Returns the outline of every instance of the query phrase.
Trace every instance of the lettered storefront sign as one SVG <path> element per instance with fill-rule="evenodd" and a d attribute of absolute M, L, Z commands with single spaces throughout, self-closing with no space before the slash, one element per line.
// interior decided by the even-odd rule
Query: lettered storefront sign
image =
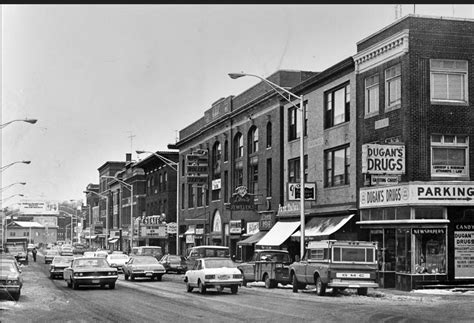
<path fill-rule="evenodd" d="M 405 145 L 388 145 L 370 144 L 362 145 L 362 173 L 371 174 L 405 174 Z"/>

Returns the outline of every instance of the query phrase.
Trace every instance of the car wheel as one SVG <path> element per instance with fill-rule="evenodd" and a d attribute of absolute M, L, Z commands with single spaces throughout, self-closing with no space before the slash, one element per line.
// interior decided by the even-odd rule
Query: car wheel
<path fill-rule="evenodd" d="M 237 294 L 238 290 L 238 285 L 233 285 L 229 288 L 231 289 L 231 293 L 233 294 Z"/>
<path fill-rule="evenodd" d="M 202 281 L 199 281 L 198 284 L 199 291 L 201 294 L 205 294 L 206 293 L 206 289 L 205 285 L 200 282 Z"/>
<path fill-rule="evenodd" d="M 219 293 L 223 291 L 224 287 L 220 286 L 216 288 Z"/>
<path fill-rule="evenodd" d="M 162 274 L 158 275 L 155 277 L 157 281 L 162 281 L 162 275 L 160 275 Z"/>
<path fill-rule="evenodd" d="M 294 293 L 298 293 L 298 282 L 295 274 L 293 274 L 292 279 L 292 290 Z"/>
<path fill-rule="evenodd" d="M 193 287 L 191 286 L 189 282 L 187 282 L 186 285 L 186 289 L 188 293 L 192 292 L 193 291 Z"/>
<path fill-rule="evenodd" d="M 105 284 L 100 284 L 100 288 L 103 289 L 105 288 Z"/>
<path fill-rule="evenodd" d="M 317 277 L 316 282 L 316 292 L 318 296 L 324 296 L 325 294 L 326 288 L 326 284 L 323 283 L 320 277 Z"/>
<path fill-rule="evenodd" d="M 109 285 L 109 289 L 115 289 L 115 282 L 111 283 Z"/>
<path fill-rule="evenodd" d="M 124 273 L 124 277 L 126 281 L 127 280 L 129 279 L 129 275 Z"/>
<path fill-rule="evenodd" d="M 270 279 L 269 275 L 265 275 L 264 279 L 265 283 L 265 287 L 268 289 L 274 288 L 275 286 L 275 281 L 272 279 Z"/>
<path fill-rule="evenodd" d="M 246 288 L 247 284 L 247 279 L 246 281 L 245 277 L 243 277 L 242 286 L 245 286 Z"/>
<path fill-rule="evenodd" d="M 73 281 L 72 283 L 72 287 L 75 291 L 76 290 L 79 288 L 79 284 L 77 282 Z"/>
<path fill-rule="evenodd" d="M 357 291 L 358 295 L 365 296 L 367 296 L 368 289 L 366 288 L 358 288 Z"/>

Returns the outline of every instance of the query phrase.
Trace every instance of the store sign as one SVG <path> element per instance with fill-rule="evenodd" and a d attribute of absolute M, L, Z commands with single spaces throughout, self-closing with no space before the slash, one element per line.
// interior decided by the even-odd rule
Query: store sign
<path fill-rule="evenodd" d="M 195 242 L 195 236 L 190 234 L 191 235 L 186 235 L 186 243 L 189 244 L 194 244 Z"/>
<path fill-rule="evenodd" d="M 189 184 L 204 185 L 208 184 L 208 156 L 206 150 L 199 150 L 190 154 L 186 155 L 186 179 Z"/>
<path fill-rule="evenodd" d="M 362 145 L 362 173 L 371 174 L 405 174 L 405 145 L 390 145 L 368 144 Z"/>
<path fill-rule="evenodd" d="M 454 245 L 455 257 L 454 261 L 455 277 L 456 279 L 460 278 L 465 279 L 467 278 L 472 279 L 474 278 L 474 224 L 456 224 L 454 234 Z"/>
<path fill-rule="evenodd" d="M 220 179 L 216 179 L 212 180 L 212 190 L 217 190 L 221 189 L 221 179 L 219 178 Z"/>
<path fill-rule="evenodd" d="M 258 232 L 259 230 L 259 222 L 247 222 L 246 227 L 246 232 L 248 235 L 252 235 Z"/>
<path fill-rule="evenodd" d="M 433 182 L 428 184 L 416 184 L 410 183 L 403 185 L 391 186 L 372 188 L 360 188 L 360 208 L 398 206 L 410 204 L 415 205 L 442 205 L 471 206 L 474 200 L 474 184 L 466 183 L 453 184 L 440 182 L 438 183 Z"/>
<path fill-rule="evenodd" d="M 288 202 L 287 204 L 283 205 L 279 205 L 278 212 L 278 216 L 290 216 L 299 214 L 301 208 L 300 207 L 300 202 Z"/>
<path fill-rule="evenodd" d="M 394 185 L 398 184 L 398 175 L 371 175 L 371 185 Z"/>
<path fill-rule="evenodd" d="M 170 222 L 172 223 L 167 223 L 167 229 L 166 229 L 168 234 L 176 234 L 178 230 L 178 227 L 176 222 Z"/>
<path fill-rule="evenodd" d="M 229 233 L 232 234 L 241 234 L 242 230 L 242 220 L 230 220 L 229 223 Z"/>
<path fill-rule="evenodd" d="M 261 216 L 261 218 L 259 224 L 259 230 L 262 231 L 268 231 L 271 229 L 275 222 L 275 217 L 273 213 L 263 213 Z"/>
<path fill-rule="evenodd" d="M 299 183 L 288 183 L 288 200 L 292 201 L 299 200 L 300 200 L 301 194 L 301 184 Z M 305 183 L 305 192 L 304 199 L 307 200 L 316 200 L 316 183 Z"/>
<path fill-rule="evenodd" d="M 455 165 L 457 166 L 451 165 L 432 165 L 431 169 L 431 173 L 433 176 L 442 177 L 446 176 L 447 177 L 459 177 L 468 176 L 468 168 L 467 166 Z"/>
<path fill-rule="evenodd" d="M 256 210 L 256 206 L 254 203 L 254 195 L 248 193 L 247 187 L 243 186 L 242 186 L 235 188 L 235 192 L 230 199 L 230 210 L 235 211 L 251 211 Z"/>
<path fill-rule="evenodd" d="M 150 237 L 166 238 L 167 237 L 166 228 L 167 228 L 166 225 L 162 225 L 158 226 L 151 226 L 153 227 L 147 226 L 146 229 L 146 235 Z"/>
<path fill-rule="evenodd" d="M 19 204 L 19 213 L 22 214 L 58 214 L 59 212 L 59 206 L 58 202 L 40 201 L 21 201 Z"/>

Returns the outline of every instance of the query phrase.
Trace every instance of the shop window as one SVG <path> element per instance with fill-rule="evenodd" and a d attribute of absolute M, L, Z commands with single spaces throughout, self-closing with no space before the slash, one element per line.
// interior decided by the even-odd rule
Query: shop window
<path fill-rule="evenodd" d="M 426 208 L 415 208 L 415 219 L 444 219 L 445 217 L 445 213 L 444 211 L 445 209 L 441 207 L 434 207 L 432 208 L 428 207 Z"/>
<path fill-rule="evenodd" d="M 431 92 L 431 101 L 435 103 L 438 102 L 467 103 L 468 97 L 467 88 L 468 90 L 468 62 L 461 60 L 446 60 L 434 59 L 430 61 L 430 74 L 431 78 L 430 82 Z"/>
<path fill-rule="evenodd" d="M 401 228 L 396 230 L 396 272 L 406 273 L 410 273 L 411 271 L 411 230 L 406 228 Z"/>
<path fill-rule="evenodd" d="M 410 211 L 410 207 L 399 207 L 397 208 L 396 209 L 396 219 L 399 220 L 404 220 L 409 219 L 411 218 Z"/>
<path fill-rule="evenodd" d="M 431 135 L 431 150 L 432 154 L 431 163 L 431 175 L 434 177 L 469 177 L 468 166 L 468 151 L 469 147 L 468 138 L 466 135 Z"/>
<path fill-rule="evenodd" d="M 415 254 L 415 273 L 420 274 L 435 274 L 446 273 L 446 234 L 444 228 L 432 228 L 428 229 L 412 229 L 415 237 L 415 246 L 414 250 Z"/>

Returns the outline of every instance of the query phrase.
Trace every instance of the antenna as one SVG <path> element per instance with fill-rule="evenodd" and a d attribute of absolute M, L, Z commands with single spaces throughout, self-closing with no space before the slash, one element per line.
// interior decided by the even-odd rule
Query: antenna
<path fill-rule="evenodd" d="M 133 153 L 133 138 L 137 136 L 132 134 L 134 133 L 131 131 L 129 131 L 130 135 L 127 137 L 130 138 L 130 152 Z"/>

